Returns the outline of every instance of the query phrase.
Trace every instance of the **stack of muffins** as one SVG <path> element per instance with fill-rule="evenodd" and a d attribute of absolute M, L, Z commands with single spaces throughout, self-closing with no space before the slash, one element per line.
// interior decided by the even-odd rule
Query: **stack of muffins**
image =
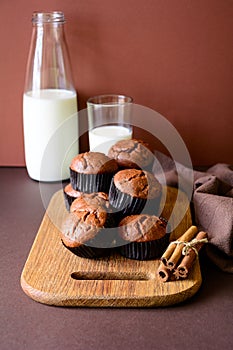
<path fill-rule="evenodd" d="M 114 249 L 125 257 L 133 259 L 144 260 L 155 259 L 161 256 L 169 243 L 169 235 L 166 231 L 167 221 L 158 217 L 159 210 L 162 193 L 162 186 L 151 172 L 154 158 L 147 144 L 140 140 L 133 139 L 119 141 L 111 147 L 107 155 L 97 152 L 87 152 L 77 155 L 70 164 L 70 183 L 64 187 L 64 197 L 67 210 L 67 216 L 64 220 L 61 230 L 61 238 L 64 246 L 76 255 L 87 258 L 99 258 L 111 254 Z"/>

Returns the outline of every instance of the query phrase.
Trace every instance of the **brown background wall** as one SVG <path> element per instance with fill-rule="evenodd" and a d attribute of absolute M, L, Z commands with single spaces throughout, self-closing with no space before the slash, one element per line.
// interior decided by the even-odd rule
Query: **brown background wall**
<path fill-rule="evenodd" d="M 119 93 L 131 95 L 136 103 L 152 108 L 167 118 L 176 128 L 186 144 L 195 165 L 210 165 L 217 162 L 233 163 L 232 151 L 233 147 L 233 91 L 232 87 L 233 67 L 233 0 L 227 0 L 65 0 L 42 0 L 38 1 L 24 0 L 0 0 L 0 41 L 1 45 L 0 58 L 0 165 L 24 165 L 22 121 L 22 97 L 26 62 L 31 34 L 31 15 L 34 10 L 63 10 L 67 18 L 66 35 L 70 51 L 76 87 L 79 95 L 79 107 L 84 109 L 86 100 L 89 96 L 104 93 Z"/>

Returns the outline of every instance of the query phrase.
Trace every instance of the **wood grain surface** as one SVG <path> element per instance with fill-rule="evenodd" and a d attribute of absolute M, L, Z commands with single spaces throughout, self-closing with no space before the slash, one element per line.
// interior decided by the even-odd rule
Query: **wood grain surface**
<path fill-rule="evenodd" d="M 197 259 L 187 279 L 162 283 L 156 275 L 160 260 L 140 261 L 124 258 L 114 253 L 112 256 L 96 260 L 81 258 L 73 254 L 62 245 L 59 231 L 59 227 L 66 212 L 62 191 L 58 191 L 52 198 L 37 234 L 21 275 L 21 286 L 25 293 L 35 301 L 50 305 L 63 306 L 113 307 L 151 307 L 166 306 L 179 303 L 193 296 L 199 288 L 202 282 L 199 263 Z M 164 198 L 165 203 L 162 215 L 168 218 L 171 223 L 179 212 L 187 206 L 187 198 L 182 192 L 174 213 L 174 205 L 177 200 L 177 190 L 173 188 L 167 188 L 167 194 Z M 178 238 L 192 224 L 189 206 L 179 225 L 172 231 L 171 240 Z"/>

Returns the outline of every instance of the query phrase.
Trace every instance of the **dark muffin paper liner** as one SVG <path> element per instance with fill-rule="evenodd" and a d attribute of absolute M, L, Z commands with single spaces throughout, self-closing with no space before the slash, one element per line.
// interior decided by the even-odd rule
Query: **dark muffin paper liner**
<path fill-rule="evenodd" d="M 105 220 L 104 228 L 112 228 L 116 227 L 117 223 L 116 225 L 116 218 L 114 213 L 108 212 L 107 215 L 106 222 Z"/>
<path fill-rule="evenodd" d="M 113 178 L 112 180 L 109 192 L 109 201 L 110 205 L 114 208 L 115 216 L 117 217 L 118 215 L 118 221 L 122 219 L 122 217 L 135 214 L 140 214 L 145 206 L 147 201 L 148 200 L 136 197 L 133 197 L 128 194 L 122 192 L 115 186 Z"/>
<path fill-rule="evenodd" d="M 108 256 L 111 254 L 111 249 L 109 248 L 102 248 L 92 247 L 84 245 L 81 245 L 77 247 L 69 247 L 65 245 L 63 241 L 62 242 L 64 247 L 66 248 L 72 253 L 80 257 L 84 258 L 93 259 L 97 259 Z"/>
<path fill-rule="evenodd" d="M 64 191 L 63 191 L 65 206 L 68 212 L 69 210 L 70 212 L 70 208 L 72 203 L 76 198 L 77 197 L 73 197 L 69 195 Z"/>
<path fill-rule="evenodd" d="M 170 233 L 165 234 L 162 238 L 153 241 L 143 242 L 131 242 L 124 245 L 118 248 L 118 252 L 123 256 L 130 259 L 141 260 L 150 260 L 160 258 L 166 249 L 169 243 Z"/>
<path fill-rule="evenodd" d="M 100 192 L 104 192 L 108 193 L 112 177 L 113 177 L 114 173 L 94 174 L 86 174 L 80 173 L 73 171 L 70 167 L 70 181 L 73 188 L 75 190 L 87 193 Z"/>

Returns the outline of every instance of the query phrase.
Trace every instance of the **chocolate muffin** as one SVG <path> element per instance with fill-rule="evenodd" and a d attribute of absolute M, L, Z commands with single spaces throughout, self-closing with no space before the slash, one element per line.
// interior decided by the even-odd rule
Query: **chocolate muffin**
<path fill-rule="evenodd" d="M 162 191 L 162 186 L 154 176 L 152 173 L 138 169 L 125 169 L 117 172 L 114 176 L 111 183 L 109 194 L 109 201 L 111 205 L 119 215 L 119 220 L 121 220 L 123 216 L 126 216 L 136 214 L 140 214 L 144 209 L 144 212 L 156 214 L 158 212 L 159 208 Z"/>
<path fill-rule="evenodd" d="M 110 236 L 108 231 L 112 229 L 104 228 L 106 222 L 107 216 L 103 211 L 87 212 L 89 211 L 76 211 L 74 212 L 68 213 L 62 224 L 61 231 L 61 239 L 64 246 L 70 251 L 76 255 L 81 257 L 88 258 L 98 258 L 106 256 L 110 254 L 112 249 L 111 244 L 112 244 Z"/>
<path fill-rule="evenodd" d="M 107 194 L 102 192 L 99 192 L 95 193 L 82 193 L 82 195 L 73 201 L 70 208 L 70 212 L 84 212 L 88 213 L 89 216 L 90 214 L 89 220 L 92 214 L 93 215 L 97 218 L 97 217 L 102 218 L 104 219 L 103 226 L 106 227 L 114 227 L 115 225 L 114 217 L 110 208 L 110 207 Z"/>
<path fill-rule="evenodd" d="M 71 204 L 74 200 L 82 195 L 82 192 L 74 190 L 71 185 L 71 183 L 68 183 L 63 189 L 64 199 L 66 208 L 69 212 Z"/>
<path fill-rule="evenodd" d="M 71 161 L 70 168 L 70 179 L 73 189 L 79 191 L 88 193 L 97 192 L 108 192 L 112 176 L 116 173 L 118 169 L 118 165 L 116 160 L 110 158 L 104 154 L 99 152 L 86 152 L 78 155 Z"/>
<path fill-rule="evenodd" d="M 128 140 L 121 140 L 116 143 L 109 149 L 108 156 L 116 160 L 120 168 L 135 168 L 147 170 L 151 170 L 152 169 L 154 157 L 150 149 L 149 148 L 149 144 L 141 140 L 133 139 Z"/>
<path fill-rule="evenodd" d="M 119 227 L 119 234 L 122 240 L 122 245 L 119 249 L 120 254 L 128 258 L 140 260 L 147 260 L 159 258 L 163 253 L 168 246 L 169 242 L 170 233 L 166 233 L 166 229 L 167 221 L 154 215 L 139 214 L 141 215 L 134 215 L 128 216 L 121 220 Z"/>

